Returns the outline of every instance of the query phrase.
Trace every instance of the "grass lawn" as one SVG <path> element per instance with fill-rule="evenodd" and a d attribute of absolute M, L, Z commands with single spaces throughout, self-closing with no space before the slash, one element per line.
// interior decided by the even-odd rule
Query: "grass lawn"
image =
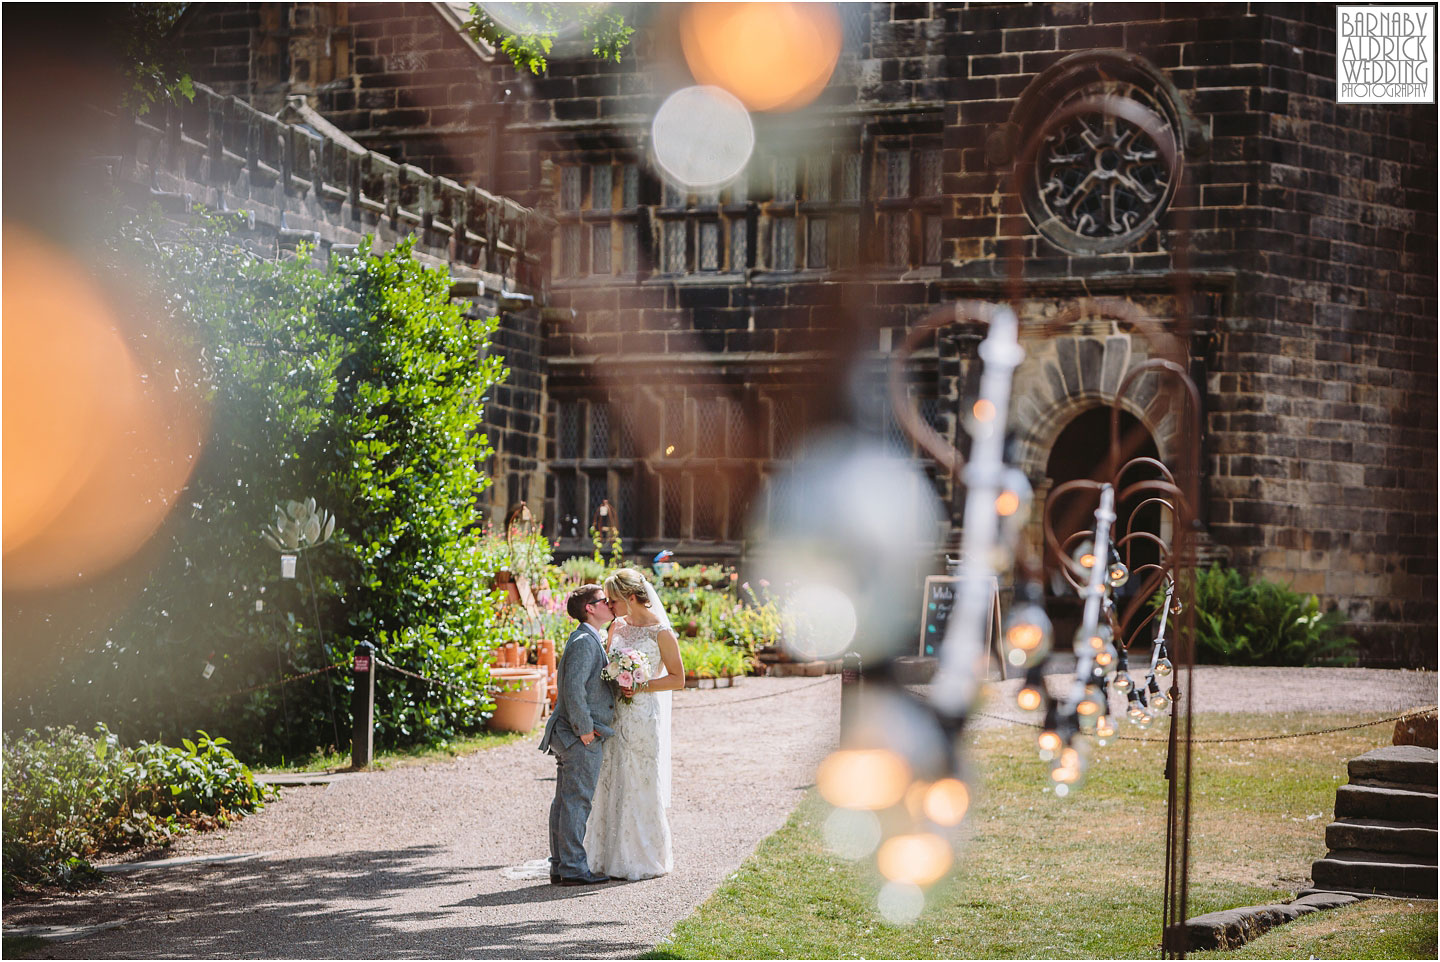
<path fill-rule="evenodd" d="M 1142 742 L 1125 740 L 1096 751 L 1086 786 L 1066 800 L 1054 798 L 1033 746 L 1034 729 L 1007 726 L 975 733 L 970 757 L 979 777 L 957 869 L 929 891 L 926 910 L 913 925 L 886 925 L 873 906 L 880 883 L 869 863 L 849 863 L 827 852 L 820 831 L 829 809 L 813 792 L 743 866 L 646 958 L 991 958 L 1158 957 L 1165 824 L 1164 733 L 1157 725 Z M 1307 884 L 1310 863 L 1325 854 L 1324 827 L 1333 817 L 1335 788 L 1346 781 L 1345 760 L 1389 742 L 1392 727 L 1388 725 L 1296 739 L 1195 745 L 1188 915 L 1285 899 Z M 1435 957 L 1436 903 L 1384 901 L 1309 916 L 1254 943 L 1255 957 Z M 1195 738 L 1273 734 L 1328 728 L 1359 721 L 1354 715 L 1197 715 Z"/>
<path fill-rule="evenodd" d="M 370 770 L 382 770 L 410 764 L 431 763 L 461 757 L 530 737 L 531 733 L 483 733 L 461 737 L 439 745 L 420 746 L 398 749 L 376 749 Z M 294 759 L 286 759 L 278 764 L 250 764 L 254 773 L 331 772 L 350 769 L 352 757 L 348 751 L 344 753 L 332 752 L 316 752 Z"/>

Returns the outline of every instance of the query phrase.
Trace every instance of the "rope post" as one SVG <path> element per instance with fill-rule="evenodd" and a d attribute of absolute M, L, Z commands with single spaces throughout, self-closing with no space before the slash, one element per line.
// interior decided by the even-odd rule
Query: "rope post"
<path fill-rule="evenodd" d="M 862 682 L 862 659 L 858 652 L 850 651 L 843 656 L 841 678 L 842 685 L 841 698 L 841 729 L 842 737 L 853 725 L 858 709 L 858 704 Z"/>
<path fill-rule="evenodd" d="M 368 641 L 362 641 L 354 657 L 353 668 L 355 684 L 353 698 L 352 768 L 366 769 L 373 761 L 373 746 L 376 661 L 374 645 Z"/>

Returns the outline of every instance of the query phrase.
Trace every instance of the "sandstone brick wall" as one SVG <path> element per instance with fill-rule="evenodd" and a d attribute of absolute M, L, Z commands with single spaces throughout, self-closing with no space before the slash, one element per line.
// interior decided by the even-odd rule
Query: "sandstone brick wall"
<path fill-rule="evenodd" d="M 1435 664 L 1435 127 L 1433 109 L 1335 105 L 1332 6 L 875 3 L 842 5 L 847 47 L 817 112 L 756 123 L 761 145 L 740 192 L 677 196 L 648 171 L 648 121 L 674 76 L 669 26 L 651 10 L 620 65 L 558 47 L 545 77 L 521 76 L 500 56 L 468 87 L 452 45 L 426 4 L 352 5 L 353 64 L 322 103 L 339 124 L 403 158 L 457 172 L 425 138 L 491 117 L 504 134 L 468 153 L 498 191 L 556 216 L 549 305 L 509 349 L 538 342 L 546 361 L 529 374 L 546 388 L 496 399 L 508 423 L 543 421 L 535 458 L 545 465 L 546 531 L 563 535 L 567 516 L 585 522 L 601 496 L 626 505 L 634 539 L 706 557 L 738 552 L 737 510 L 797 425 L 837 416 L 843 404 L 820 356 L 844 330 L 876 358 L 932 305 L 960 297 L 1005 298 L 1011 250 L 1024 257 L 1024 315 L 1035 324 L 1083 295 L 1129 298 L 1167 322 L 1180 314 L 1170 273 L 1184 222 L 1193 277 L 1188 344 L 1204 407 L 1203 517 L 1209 551 L 1252 573 L 1289 582 L 1350 614 L 1371 663 Z M 1012 185 L 1013 161 L 1037 123 L 1080 85 L 1101 80 L 1166 117 L 1184 158 L 1183 183 L 1155 228 L 1122 245 L 1061 245 L 1027 216 Z M 1032 472 L 1068 419 L 1107 401 L 1107 359 L 1146 356 L 1131 331 L 1096 322 L 1037 352 L 1014 410 Z M 974 334 L 959 332 L 916 357 L 917 395 L 928 417 L 954 439 L 958 399 L 975 385 Z M 240 62 L 231 32 L 267 14 L 257 3 L 217 16 L 210 69 Z M 648 392 L 638 408 L 601 368 L 644 372 Z M 764 146 L 779 128 L 806 138 L 795 166 Z M 250 88 L 275 53 L 252 36 Z M 1157 409 L 1149 426 L 1163 451 L 1175 415 Z M 876 401 L 860 416 L 882 434 L 895 431 Z"/>

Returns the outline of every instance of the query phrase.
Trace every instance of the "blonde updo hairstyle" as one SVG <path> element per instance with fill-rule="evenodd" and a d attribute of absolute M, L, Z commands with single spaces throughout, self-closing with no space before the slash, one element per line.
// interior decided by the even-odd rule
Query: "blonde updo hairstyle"
<path fill-rule="evenodd" d="M 613 597 L 617 596 L 647 608 L 650 608 L 646 587 L 646 579 L 640 571 L 632 568 L 622 568 L 613 573 L 604 581 L 604 590 Z"/>

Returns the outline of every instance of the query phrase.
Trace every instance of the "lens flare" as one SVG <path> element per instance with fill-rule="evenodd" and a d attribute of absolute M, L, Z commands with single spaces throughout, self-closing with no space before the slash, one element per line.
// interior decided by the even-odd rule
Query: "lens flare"
<path fill-rule="evenodd" d="M 4 444 L 3 547 L 6 588 L 34 589 L 75 583 L 111 569 L 137 552 L 160 525 L 196 464 L 206 422 L 190 366 L 160 331 L 129 329 L 142 324 L 137 303 L 120 313 L 85 265 L 61 249 L 16 225 L 4 227 Z"/>
<path fill-rule="evenodd" d="M 919 886 L 930 885 L 944 875 L 953 862 L 953 853 L 950 844 L 939 836 L 929 832 L 892 837 L 881 844 L 877 854 L 877 865 L 882 876 L 891 881 Z"/>
<path fill-rule="evenodd" d="M 723 88 L 740 100 L 748 109 L 758 111 L 790 111 L 812 102 L 827 85 L 838 61 L 843 39 L 839 18 L 832 3 L 757 2 L 753 3 L 691 3 L 683 13 L 680 24 L 681 45 L 688 65 L 697 82 Z"/>
<path fill-rule="evenodd" d="M 926 815 L 937 824 L 948 827 L 957 825 L 963 820 L 970 803 L 970 793 L 965 783 L 953 778 L 946 778 L 938 781 L 926 791 L 923 805 Z"/>
<path fill-rule="evenodd" d="M 755 135 L 749 116 L 741 102 L 718 86 L 694 86 L 681 89 L 670 95 L 657 111 L 652 124 L 652 146 L 656 163 L 668 178 L 679 185 L 696 190 L 711 189 L 726 185 L 743 171 L 754 149 Z"/>
<path fill-rule="evenodd" d="M 836 808 L 827 819 L 823 828 L 823 834 L 828 849 L 839 857 L 853 861 L 867 857 L 876 850 L 882 835 L 881 824 L 875 812 Z"/>
<path fill-rule="evenodd" d="M 995 504 L 997 513 L 1002 516 L 1007 517 L 1012 515 L 1019 509 L 1021 497 L 1015 492 L 1006 490 L 1000 493 L 996 498 Z"/>
<path fill-rule="evenodd" d="M 1018 707 L 1024 710 L 1031 711 L 1035 710 L 1039 708 L 1043 699 L 1040 691 L 1034 687 L 1027 686 L 1021 689 L 1017 694 L 1016 699 Z"/>
<path fill-rule="evenodd" d="M 878 810 L 894 805 L 903 798 L 911 777 L 910 765 L 897 754 L 883 749 L 863 749 L 835 751 L 822 762 L 817 772 L 817 784 L 821 795 L 831 804 L 840 808 L 866 810 Z"/>
<path fill-rule="evenodd" d="M 783 614 L 788 628 L 787 647 L 813 660 L 839 657 L 847 650 L 856 633 L 858 620 L 855 604 L 845 592 L 830 584 L 814 583 L 801 586 L 794 590 L 786 604 Z"/>
<path fill-rule="evenodd" d="M 877 910 L 886 922 L 893 925 L 907 925 L 915 921 L 924 909 L 925 897 L 921 888 L 913 884 L 893 882 L 889 882 L 882 887 L 877 899 Z"/>
<path fill-rule="evenodd" d="M 972 408 L 973 415 L 977 421 L 983 422 L 987 422 L 993 419 L 996 414 L 996 407 L 992 402 L 983 398 L 976 401 Z"/>

